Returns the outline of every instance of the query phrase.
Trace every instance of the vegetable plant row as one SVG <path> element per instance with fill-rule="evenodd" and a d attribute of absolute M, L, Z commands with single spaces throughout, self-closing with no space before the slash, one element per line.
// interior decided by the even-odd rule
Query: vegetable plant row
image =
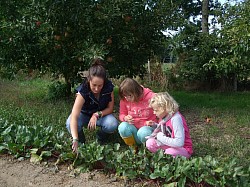
<path fill-rule="evenodd" d="M 12 124 L 5 120 L 0 118 L 0 152 L 13 155 L 17 158 L 21 157 L 28 158 L 33 162 L 40 162 L 50 157 L 57 157 L 56 165 L 57 164 L 67 161 L 71 163 L 72 168 L 77 172 L 86 172 L 94 169 L 99 162 L 105 172 L 114 173 L 118 176 L 122 176 L 131 179 L 141 178 L 158 180 L 166 186 L 179 186 L 183 187 L 189 185 L 194 185 L 227 186 L 241 186 L 239 187 L 249 186 L 249 179 L 250 167 L 237 166 L 235 159 L 228 162 L 222 162 L 210 156 L 203 157 L 193 157 L 189 159 L 181 157 L 172 158 L 171 156 L 163 154 L 162 150 L 154 154 L 149 152 L 141 145 L 138 154 L 134 154 L 129 150 L 123 148 L 119 143 L 103 145 L 99 145 L 96 141 L 79 147 L 78 154 L 72 153 L 70 146 L 70 140 L 66 135 L 65 129 L 51 125 L 47 127 L 41 124 L 28 125 Z"/>

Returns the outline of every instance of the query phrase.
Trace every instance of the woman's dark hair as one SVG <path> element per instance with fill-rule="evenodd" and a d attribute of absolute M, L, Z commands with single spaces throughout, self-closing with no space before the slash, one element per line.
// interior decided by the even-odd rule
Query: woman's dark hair
<path fill-rule="evenodd" d="M 134 101 L 137 102 L 139 102 L 140 99 L 143 94 L 143 88 L 138 82 L 131 78 L 127 78 L 120 84 L 119 89 L 119 95 L 120 99 L 124 99 L 124 95 L 132 95 L 134 97 Z"/>
<path fill-rule="evenodd" d="M 94 59 L 91 66 L 88 71 L 87 79 L 88 83 L 93 77 L 97 77 L 102 78 L 106 83 L 107 76 L 106 69 L 104 67 L 105 62 L 101 59 L 99 58 L 95 58 L 97 59 Z"/>

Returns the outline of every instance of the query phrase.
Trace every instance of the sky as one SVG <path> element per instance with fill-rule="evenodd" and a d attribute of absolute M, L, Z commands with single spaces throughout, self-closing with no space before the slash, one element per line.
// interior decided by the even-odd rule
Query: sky
<path fill-rule="evenodd" d="M 217 0 L 222 4 L 224 4 L 226 1 L 227 0 Z"/>
<path fill-rule="evenodd" d="M 229 0 L 217 0 L 222 4 L 223 4 Z M 231 3 L 229 4 L 233 4 L 233 1 L 235 1 L 235 0 L 230 0 Z M 243 2 L 245 0 L 236 0 L 236 1 Z"/>

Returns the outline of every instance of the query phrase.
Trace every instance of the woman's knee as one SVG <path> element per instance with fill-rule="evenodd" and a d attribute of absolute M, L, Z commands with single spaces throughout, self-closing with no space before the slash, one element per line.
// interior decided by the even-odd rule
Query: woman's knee
<path fill-rule="evenodd" d="M 86 121 L 81 113 L 80 115 L 77 121 L 78 121 L 77 128 L 79 133 L 81 130 L 82 132 L 83 126 L 84 121 Z M 70 126 L 71 116 L 70 114 L 66 121 L 66 127 L 69 133 L 71 133 Z"/>
<path fill-rule="evenodd" d="M 118 120 L 112 115 L 107 115 L 109 116 L 105 116 L 103 119 L 102 123 L 101 127 L 102 125 L 102 130 L 106 132 L 107 133 L 113 133 L 116 129 L 117 131 L 118 124 Z"/>

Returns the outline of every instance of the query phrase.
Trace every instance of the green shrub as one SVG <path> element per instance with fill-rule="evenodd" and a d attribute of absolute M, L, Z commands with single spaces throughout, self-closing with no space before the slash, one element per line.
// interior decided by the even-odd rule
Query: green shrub
<path fill-rule="evenodd" d="M 59 81 L 55 81 L 57 82 L 53 82 L 50 86 L 49 84 L 48 91 L 46 99 L 51 100 L 58 100 L 67 98 L 67 94 L 66 96 L 67 90 L 67 86 L 66 84 Z"/>

